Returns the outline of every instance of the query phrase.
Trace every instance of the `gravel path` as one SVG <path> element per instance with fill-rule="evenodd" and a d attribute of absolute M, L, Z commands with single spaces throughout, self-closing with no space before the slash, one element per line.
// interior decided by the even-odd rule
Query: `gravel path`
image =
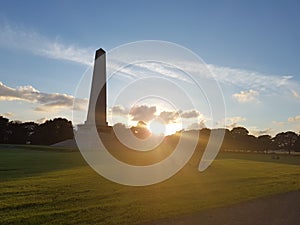
<path fill-rule="evenodd" d="M 176 218 L 164 219 L 144 224 L 145 225 L 300 225 L 300 191 L 296 191 L 283 194 L 253 200 L 241 203 L 227 207 L 208 210 L 190 215 L 182 216 Z"/>

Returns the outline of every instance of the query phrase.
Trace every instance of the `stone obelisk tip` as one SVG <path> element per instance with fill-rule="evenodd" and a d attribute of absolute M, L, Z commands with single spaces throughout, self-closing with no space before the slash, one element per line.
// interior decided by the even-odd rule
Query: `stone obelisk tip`
<path fill-rule="evenodd" d="M 97 50 L 95 54 L 95 61 L 97 59 L 101 56 L 106 53 L 102 48 L 101 48 Z"/>

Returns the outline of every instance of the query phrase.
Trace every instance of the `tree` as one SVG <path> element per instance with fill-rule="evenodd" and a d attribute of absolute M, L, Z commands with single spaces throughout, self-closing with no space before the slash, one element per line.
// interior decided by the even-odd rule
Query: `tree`
<path fill-rule="evenodd" d="M 297 140 L 294 145 L 293 147 L 294 151 L 299 152 L 300 152 L 300 134 L 299 132 Z"/>
<path fill-rule="evenodd" d="M 298 135 L 295 133 L 291 131 L 287 131 L 289 132 L 283 132 L 279 133 L 274 137 L 274 141 L 278 149 L 283 149 L 288 150 L 289 155 L 295 144 L 298 139 Z"/>
<path fill-rule="evenodd" d="M 244 138 L 244 147 L 249 150 L 253 151 L 260 150 L 260 148 L 258 148 L 258 141 L 257 137 L 256 137 L 253 135 L 246 135 Z"/>
<path fill-rule="evenodd" d="M 71 122 L 66 119 L 60 118 L 56 118 L 53 120 L 48 120 L 41 124 L 36 128 L 34 133 L 32 134 L 31 139 L 32 144 L 47 145 L 51 145 L 68 139 L 72 139 L 73 137 L 73 127 Z"/>
<path fill-rule="evenodd" d="M 246 128 L 242 127 L 234 127 L 231 131 L 232 136 L 235 137 L 247 136 L 249 132 Z"/>
<path fill-rule="evenodd" d="M 230 131 L 231 141 L 232 146 L 239 149 L 249 149 L 250 144 L 252 145 L 253 138 L 249 138 L 248 134 L 249 132 L 246 128 L 242 127 L 235 127 Z"/>
<path fill-rule="evenodd" d="M 0 143 L 7 143 L 8 137 L 8 127 L 9 119 L 8 119 L 4 117 L 0 116 Z"/>
<path fill-rule="evenodd" d="M 131 132 L 137 137 L 141 139 L 145 139 L 151 135 L 151 132 L 148 130 L 147 125 L 144 121 L 138 121 L 137 125 L 130 128 Z"/>
<path fill-rule="evenodd" d="M 268 149 L 269 151 L 272 145 L 272 137 L 269 135 L 262 135 L 257 138 L 258 140 L 258 147 L 263 150 L 263 151 L 268 152 Z"/>

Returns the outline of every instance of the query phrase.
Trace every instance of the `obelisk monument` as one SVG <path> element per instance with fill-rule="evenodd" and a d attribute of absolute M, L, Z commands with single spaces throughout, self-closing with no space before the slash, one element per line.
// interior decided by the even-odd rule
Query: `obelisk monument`
<path fill-rule="evenodd" d="M 86 126 L 95 125 L 99 131 L 103 131 L 108 127 L 106 111 L 107 103 L 106 77 L 106 52 L 101 48 L 96 51 L 95 56 L 94 66 L 93 73 L 91 88 L 88 111 L 87 115 L 87 119 L 85 123 Z"/>

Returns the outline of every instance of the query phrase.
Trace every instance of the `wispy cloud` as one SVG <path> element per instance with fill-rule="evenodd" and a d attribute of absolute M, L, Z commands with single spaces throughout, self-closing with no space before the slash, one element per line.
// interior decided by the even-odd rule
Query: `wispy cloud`
<path fill-rule="evenodd" d="M 13 113 L 7 112 L 8 113 L 0 114 L 0 116 L 2 116 L 6 118 L 10 118 L 14 116 L 14 114 Z"/>
<path fill-rule="evenodd" d="M 93 50 L 89 48 L 82 48 L 75 45 L 67 45 L 62 42 L 57 38 L 52 40 L 38 33 L 33 30 L 29 30 L 19 26 L 6 23 L 2 22 L 0 25 L 0 46 L 8 48 L 14 48 L 19 49 L 30 52 L 34 54 L 44 56 L 50 58 L 61 60 L 65 60 L 86 65 L 92 65 L 93 59 Z"/>
<path fill-rule="evenodd" d="M 38 111 L 51 111 L 64 108 L 73 109 L 73 105 L 74 97 L 70 95 L 65 94 L 53 93 L 43 93 L 31 86 L 24 86 L 13 88 L 7 86 L 0 82 L 0 101 L 14 101 L 16 100 L 29 102 L 33 103 L 37 103 L 39 105 L 33 110 Z M 85 110 L 87 103 L 87 99 L 76 99 L 76 108 L 73 110 Z"/>
<path fill-rule="evenodd" d="M 292 93 L 294 97 L 300 99 L 300 97 L 299 93 L 294 90 L 291 90 Z"/>
<path fill-rule="evenodd" d="M 268 74 L 236 68 L 226 67 L 211 64 L 207 64 L 207 68 L 203 65 L 197 66 L 195 62 L 181 61 L 174 61 L 173 65 L 166 64 L 162 62 L 148 62 L 141 62 L 121 68 L 120 72 L 121 76 L 120 77 L 131 80 L 148 76 L 152 76 L 155 74 L 161 77 L 164 77 L 168 79 L 173 79 L 190 83 L 194 82 L 188 74 L 193 74 L 198 75 L 198 81 L 202 77 L 206 79 L 214 79 L 222 85 L 230 85 L 238 88 L 242 90 L 251 90 L 255 92 L 257 90 L 262 94 L 278 94 L 289 93 L 292 87 L 300 90 L 299 84 L 295 81 L 291 75 L 276 75 Z M 113 61 L 108 63 L 108 71 L 115 71 L 122 63 Z M 293 96 L 299 98 L 300 95 L 294 90 L 292 90 Z"/>
<path fill-rule="evenodd" d="M 170 65 L 163 62 L 145 61 L 134 62 L 131 64 L 123 66 L 123 63 L 113 58 L 110 58 L 108 53 L 108 62 L 107 66 L 108 76 L 111 74 L 118 74 L 118 79 L 124 79 L 133 80 L 142 78 L 147 77 L 157 77 L 183 81 L 191 83 L 191 79 L 187 76 L 175 66 Z"/>
<path fill-rule="evenodd" d="M 232 95 L 233 98 L 237 100 L 237 101 L 242 103 L 253 102 L 258 102 L 260 101 L 256 98 L 259 96 L 259 92 L 251 89 L 252 90 L 246 91 L 241 91 L 240 93 L 236 93 Z"/>
<path fill-rule="evenodd" d="M 193 123 L 186 128 L 186 130 L 199 130 L 203 128 L 206 128 L 205 122 L 206 121 L 202 120 L 198 123 Z"/>
<path fill-rule="evenodd" d="M 255 136 L 268 135 L 270 135 L 275 132 L 270 128 L 267 128 L 263 130 L 259 130 L 257 127 L 253 126 L 254 127 L 249 127 L 249 129 L 250 133 L 254 135 Z"/>
<path fill-rule="evenodd" d="M 298 115 L 294 117 L 289 117 L 288 120 L 288 122 L 300 122 L 300 115 Z"/>
<path fill-rule="evenodd" d="M 232 117 L 226 117 L 225 121 L 227 125 L 228 124 L 237 123 L 241 122 L 245 122 L 246 120 L 246 118 L 244 117 L 239 116 L 236 116 Z"/>
<path fill-rule="evenodd" d="M 258 90 L 261 92 L 282 92 L 283 89 L 289 89 L 293 86 L 300 90 L 298 82 L 295 86 L 295 82 L 292 75 L 283 75 L 279 76 L 241 69 L 208 64 L 207 67 L 212 74 L 207 73 L 203 66 L 195 66 L 194 62 L 178 62 L 174 61 L 173 66 L 162 62 L 140 62 L 130 66 L 123 67 L 121 72 L 126 79 L 133 79 L 150 74 L 158 74 L 166 78 L 177 79 L 181 81 L 189 82 L 193 81 L 177 68 L 182 68 L 184 72 L 191 73 L 216 79 L 220 83 L 232 85 L 239 87 L 243 90 Z M 51 39 L 33 30 L 2 21 L 0 24 L 0 46 L 8 48 L 13 48 L 20 49 L 39 55 L 54 59 L 70 61 L 89 66 L 93 64 L 94 49 L 92 48 L 81 47 L 73 44 L 66 44 L 58 38 Z M 111 61 L 108 61 L 107 70 L 112 71 L 118 68 L 118 66 L 123 63 Z M 294 90 L 292 90 L 293 96 L 300 99 L 300 95 Z"/>
<path fill-rule="evenodd" d="M 215 76 L 216 80 L 222 83 L 229 84 L 239 87 L 243 89 L 248 89 L 259 90 L 265 92 L 275 92 L 282 91 L 282 89 L 288 89 L 292 84 L 293 76 L 289 75 L 285 75 L 279 76 L 252 71 L 241 69 L 227 67 L 223 67 L 215 65 L 209 64 L 208 67 Z"/>
<path fill-rule="evenodd" d="M 281 127 L 285 125 L 285 122 L 281 121 L 272 121 L 272 124 L 275 126 Z"/>
<path fill-rule="evenodd" d="M 241 125 L 241 123 L 246 121 L 246 118 L 241 116 L 233 116 L 231 117 L 227 117 L 221 121 L 220 120 L 217 124 L 217 126 L 219 126 L 223 127 L 225 125 L 226 128 L 231 129 L 233 128 Z"/>

